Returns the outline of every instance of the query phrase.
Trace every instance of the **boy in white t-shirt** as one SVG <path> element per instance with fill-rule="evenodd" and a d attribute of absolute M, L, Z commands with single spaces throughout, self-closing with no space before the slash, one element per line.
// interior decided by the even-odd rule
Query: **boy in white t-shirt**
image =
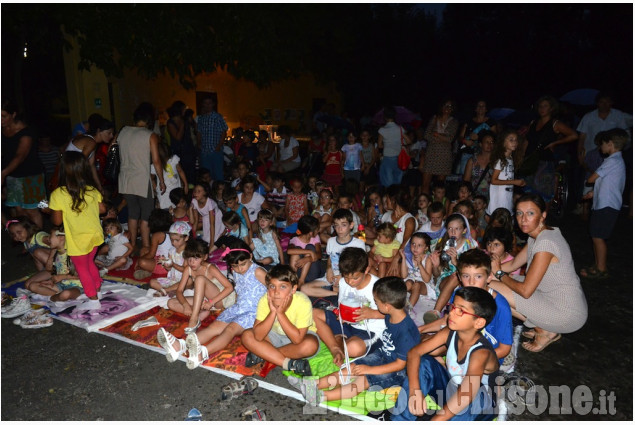
<path fill-rule="evenodd" d="M 310 296 L 317 297 L 324 297 L 333 296 L 338 294 L 338 285 L 341 277 L 339 269 L 339 258 L 341 253 L 345 248 L 352 247 L 357 247 L 365 250 L 365 243 L 360 239 L 350 236 L 354 226 L 353 216 L 350 210 L 340 208 L 333 213 L 333 226 L 337 236 L 330 237 L 327 243 L 326 252 L 328 256 L 327 265 L 327 269 L 325 277 L 306 284 L 302 285 L 301 291 Z M 324 279 L 328 284 L 324 287 Z"/>
<path fill-rule="evenodd" d="M 340 270 L 342 277 L 339 282 L 339 290 L 338 299 L 341 310 L 343 302 L 354 298 L 363 305 L 355 313 L 355 323 L 340 322 L 334 312 L 315 308 L 313 314 L 319 336 L 332 353 L 334 363 L 340 366 L 345 361 L 343 344 L 345 343 L 350 358 L 363 356 L 380 337 L 386 327 L 383 314 L 378 311 L 373 294 L 373 287 L 378 278 L 370 274 L 370 270 L 367 253 L 364 248 L 350 247 L 343 250 L 339 259 Z"/>

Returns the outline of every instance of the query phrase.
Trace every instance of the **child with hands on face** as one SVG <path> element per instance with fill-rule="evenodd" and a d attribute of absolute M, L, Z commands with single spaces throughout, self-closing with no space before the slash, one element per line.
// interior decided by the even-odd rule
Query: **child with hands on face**
<path fill-rule="evenodd" d="M 243 345 L 250 351 L 246 357 L 245 366 L 251 367 L 266 360 L 286 370 L 293 371 L 303 376 L 311 376 L 311 371 L 308 360 L 319 352 L 319 339 L 313 319 L 311 300 L 304 294 L 297 291 L 297 284 L 298 280 L 296 272 L 287 265 L 276 265 L 268 272 L 265 279 L 267 292 L 258 302 L 255 321 L 252 329 L 245 330 L 241 338 Z"/>

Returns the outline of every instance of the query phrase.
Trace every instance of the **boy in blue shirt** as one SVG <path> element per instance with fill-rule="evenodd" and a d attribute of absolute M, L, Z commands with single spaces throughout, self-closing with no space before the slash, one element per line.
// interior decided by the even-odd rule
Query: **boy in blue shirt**
<path fill-rule="evenodd" d="M 621 152 L 628 141 L 628 133 L 620 127 L 606 131 L 600 138 L 599 151 L 605 158 L 602 164 L 587 180 L 587 184 L 593 184 L 595 189 L 585 195 L 582 199 L 593 199 L 592 212 L 589 224 L 592 239 L 595 258 L 595 265 L 580 271 L 581 276 L 587 278 L 604 279 L 608 277 L 606 261 L 607 257 L 607 246 L 606 241 L 612 233 L 622 206 L 622 195 L 624 190 L 626 178 L 626 170 L 624 160 Z"/>
<path fill-rule="evenodd" d="M 290 378 L 289 382 L 300 389 L 309 404 L 315 406 L 324 401 L 352 398 L 371 387 L 375 389 L 383 389 L 401 385 L 406 376 L 406 362 L 408 351 L 418 343 L 420 338 L 417 327 L 404 309 L 406 305 L 407 295 L 407 287 L 401 278 L 391 276 L 378 279 L 373 288 L 373 297 L 379 311 L 385 315 L 385 328 L 381 336 L 382 346 L 351 364 L 350 376 L 345 368 L 338 383 L 339 371 L 318 380 L 306 380 L 302 383 L 296 378 Z"/>
<path fill-rule="evenodd" d="M 496 314 L 484 329 L 482 333 L 491 343 L 495 351 L 500 364 L 503 365 L 504 359 L 510 354 L 513 341 L 513 331 L 511 309 L 506 299 L 487 285 L 492 281 L 491 268 L 491 259 L 485 252 L 475 248 L 465 252 L 458 258 L 457 271 L 462 287 L 476 287 L 488 291 L 494 298 L 497 307 Z M 419 327 L 421 333 L 436 332 L 447 326 L 448 315 L 429 324 Z M 505 369 L 510 368 L 516 360 L 512 357 L 505 361 Z M 457 292 L 455 290 L 449 302 L 453 303 Z"/>

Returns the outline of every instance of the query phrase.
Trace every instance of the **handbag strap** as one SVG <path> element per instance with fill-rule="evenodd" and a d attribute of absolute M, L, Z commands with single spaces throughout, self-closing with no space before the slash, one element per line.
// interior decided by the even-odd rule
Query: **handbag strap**
<path fill-rule="evenodd" d="M 489 162 L 483 171 L 478 181 L 473 189 L 473 190 L 477 190 L 475 189 L 478 188 L 484 179 L 490 168 L 490 165 Z"/>

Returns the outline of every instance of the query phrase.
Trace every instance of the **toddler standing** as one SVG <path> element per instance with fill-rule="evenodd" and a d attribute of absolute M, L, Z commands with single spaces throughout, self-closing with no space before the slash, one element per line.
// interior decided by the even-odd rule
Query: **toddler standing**
<path fill-rule="evenodd" d="M 487 214 L 491 215 L 494 210 L 500 207 L 505 208 L 511 212 L 513 211 L 513 186 L 525 187 L 526 182 L 521 179 L 514 179 L 514 162 L 512 156 L 518 145 L 518 136 L 516 132 L 512 130 L 508 130 L 502 133 L 492 155 L 491 165 L 494 171 L 491 180 L 489 192 L 489 203 L 487 209 Z"/>

